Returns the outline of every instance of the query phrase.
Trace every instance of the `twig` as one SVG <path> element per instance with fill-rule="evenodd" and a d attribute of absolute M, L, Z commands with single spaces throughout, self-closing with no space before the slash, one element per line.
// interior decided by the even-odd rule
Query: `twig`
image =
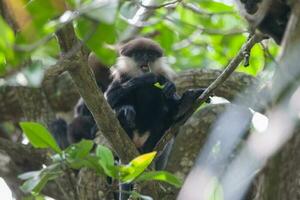
<path fill-rule="evenodd" d="M 266 58 L 270 58 L 271 61 L 277 66 L 279 66 L 279 64 L 275 57 L 273 56 L 268 47 L 263 44 L 263 42 L 260 42 L 260 44 L 263 50 L 264 54 L 266 57 Z"/>
<path fill-rule="evenodd" d="M 163 19 L 170 21 L 170 22 L 175 24 L 176 25 L 181 23 L 182 24 L 198 30 L 205 34 L 214 35 L 222 35 L 226 36 L 231 35 L 237 35 L 248 32 L 247 30 L 237 29 L 223 30 L 219 30 L 209 29 L 202 27 L 201 26 L 192 24 L 185 21 L 180 20 L 178 19 L 172 18 L 169 16 L 167 16 Z"/>
<path fill-rule="evenodd" d="M 218 12 L 214 13 L 203 10 L 197 6 L 191 3 L 186 3 L 182 2 L 181 5 L 185 8 L 192 11 L 193 12 L 200 15 L 205 15 L 209 16 L 216 15 L 220 15 L 233 14 L 236 13 L 232 11 L 228 11 Z"/>
<path fill-rule="evenodd" d="M 205 102 L 217 87 L 221 85 L 234 71 L 239 65 L 242 60 L 243 60 L 245 51 L 249 51 L 254 45 L 264 39 L 263 35 L 259 34 L 256 34 L 248 40 L 242 47 L 236 56 L 231 61 L 216 80 L 212 83 L 206 89 L 194 103 L 189 111 L 182 117 L 180 121 L 179 121 L 168 129 L 168 130 L 160 140 L 156 146 L 154 150 L 159 152 L 158 155 L 163 150 L 165 146 L 174 135 L 176 135 L 181 125 L 183 125 L 195 111 L 195 110 Z"/>
<path fill-rule="evenodd" d="M 159 5 L 145 5 L 143 4 L 139 1 L 137 1 L 137 3 L 138 5 L 147 9 L 157 9 L 165 7 L 176 4 L 177 3 L 179 3 L 183 0 L 174 0 L 176 1 L 167 2 L 163 4 Z"/>

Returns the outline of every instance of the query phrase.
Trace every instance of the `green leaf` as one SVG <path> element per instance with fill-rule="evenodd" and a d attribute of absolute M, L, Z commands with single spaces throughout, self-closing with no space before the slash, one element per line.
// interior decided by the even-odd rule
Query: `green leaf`
<path fill-rule="evenodd" d="M 12 30 L 4 20 L 0 16 L 0 73 L 3 74 L 6 69 L 7 63 L 12 62 L 13 62 L 14 56 L 13 46 L 15 41 L 15 37 L 13 32 Z"/>
<path fill-rule="evenodd" d="M 121 181 L 124 182 L 131 182 L 143 172 L 151 163 L 155 157 L 156 153 L 157 152 L 153 152 L 145 154 L 144 154 L 137 157 L 131 161 L 128 165 L 124 166 L 120 166 L 119 171 L 120 169 L 121 177 Z"/>
<path fill-rule="evenodd" d="M 99 162 L 99 158 L 98 157 L 93 155 L 88 155 L 90 156 L 85 157 L 85 166 L 88 168 L 93 169 L 99 174 L 103 174 L 104 176 L 105 172 L 104 174 L 104 169 L 102 167 Z"/>
<path fill-rule="evenodd" d="M 32 145 L 36 148 L 51 148 L 54 152 L 59 153 L 61 153 L 61 150 L 55 140 L 52 136 L 44 126 L 38 123 L 32 122 L 21 122 L 20 125 L 23 131 Z"/>
<path fill-rule="evenodd" d="M 181 187 L 183 183 L 182 180 L 181 180 L 174 175 L 168 172 L 164 171 L 155 171 L 151 172 L 145 172 L 139 176 L 136 180 L 137 181 L 146 181 L 153 180 L 162 181 L 170 184 L 178 188 L 180 188 Z"/>
<path fill-rule="evenodd" d="M 120 9 L 120 14 L 122 18 L 129 19 L 133 18 L 137 11 L 138 11 L 139 7 L 136 3 L 137 2 L 131 1 L 127 1 L 123 3 Z"/>
<path fill-rule="evenodd" d="M 215 13 L 219 12 L 230 11 L 228 12 L 234 11 L 232 6 L 226 5 L 225 3 L 221 2 L 214 1 L 208 0 L 204 0 L 206 1 L 200 1 L 202 2 L 198 4 L 203 8 L 207 8 L 206 9 L 212 12 L 217 12 Z"/>
<path fill-rule="evenodd" d="M 98 145 L 96 149 L 96 155 L 99 159 L 99 162 L 103 169 L 106 174 L 111 177 L 116 178 L 117 176 L 117 169 L 114 165 L 114 158 L 113 154 L 110 149 L 104 146 L 100 145 Z"/>
<path fill-rule="evenodd" d="M 40 191 L 44 188 L 48 181 L 52 180 L 54 177 L 50 175 L 43 175 L 45 176 L 30 179 L 24 182 L 22 186 L 21 185 L 21 190 L 26 193 L 34 192 L 35 193 L 40 193 Z"/>
<path fill-rule="evenodd" d="M 30 41 L 35 41 L 32 39 L 38 39 L 38 37 L 45 36 L 45 35 L 53 32 L 55 30 L 47 31 L 50 29 L 45 29 L 45 25 L 52 19 L 56 18 L 58 15 L 63 13 L 65 9 L 65 6 L 63 1 L 55 1 L 35 0 L 33 1 L 29 1 L 26 5 L 26 10 L 30 16 L 30 20 L 32 20 L 29 24 L 27 29 L 23 30 L 25 31 L 24 35 L 26 35 L 26 39 Z M 30 37 L 31 34 L 31 39 Z"/>
<path fill-rule="evenodd" d="M 66 149 L 65 151 L 66 157 L 73 159 L 81 159 L 88 155 L 92 149 L 94 145 L 93 141 L 91 140 L 81 140 L 79 143 L 73 144 Z"/>
<path fill-rule="evenodd" d="M 164 87 L 164 85 L 162 85 L 158 82 L 157 82 L 153 85 L 156 87 L 160 89 L 163 89 Z"/>
<path fill-rule="evenodd" d="M 24 182 L 21 187 L 20 187 L 23 192 L 25 193 L 29 193 L 33 191 L 36 187 L 41 187 L 37 185 L 41 184 L 41 179 L 37 178 L 33 178 L 31 179 L 30 179 Z"/>
<path fill-rule="evenodd" d="M 115 61 L 116 56 L 116 52 L 115 51 L 108 48 L 107 46 L 110 45 L 114 44 L 116 41 L 116 28 L 114 25 L 102 23 L 97 23 L 81 18 L 77 20 L 76 19 L 75 29 L 77 34 L 79 38 L 85 41 L 86 45 L 91 49 L 104 64 L 110 65 L 114 63 Z"/>
<path fill-rule="evenodd" d="M 117 0 L 110 0 L 108 1 L 92 1 L 87 4 L 82 5 L 81 8 L 80 10 L 79 8 L 79 12 L 83 13 L 95 20 L 103 22 L 109 24 L 113 24 L 115 20 L 118 6 L 119 1 Z"/>
<path fill-rule="evenodd" d="M 100 158 L 101 162 L 102 163 L 106 165 L 114 165 L 114 157 L 112 151 L 108 148 L 104 146 L 100 145 L 98 145 L 96 149 L 96 155 Z"/>
<path fill-rule="evenodd" d="M 41 171 L 39 170 L 37 171 L 32 171 L 21 174 L 18 176 L 19 179 L 24 180 L 30 179 L 36 177 L 38 177 L 40 175 Z"/>
<path fill-rule="evenodd" d="M 210 186 L 210 190 L 208 194 L 209 194 L 208 200 L 224 200 L 224 194 L 222 186 L 218 180 L 217 178 L 214 178 L 210 184 L 209 182 Z"/>
<path fill-rule="evenodd" d="M 90 155 L 90 152 L 93 148 L 94 144 L 92 140 L 83 140 L 77 144 L 73 144 L 66 149 L 65 151 L 65 155 L 67 162 L 71 168 L 76 169 L 80 169 L 84 167 L 92 169 L 96 171 L 100 174 L 104 174 L 103 168 L 102 167 L 99 162 L 100 160 L 101 159 L 94 155 Z M 59 158 L 55 160 L 59 160 Z"/>
<path fill-rule="evenodd" d="M 84 167 L 95 170 L 98 174 L 105 174 L 103 169 L 99 162 L 99 158 L 94 155 L 89 155 L 82 159 L 68 159 L 67 162 L 70 167 L 74 169 L 80 169 Z"/>
<path fill-rule="evenodd" d="M 59 164 L 53 164 L 39 171 L 35 171 L 29 172 L 19 175 L 19 179 L 28 180 L 24 182 L 21 187 L 21 190 L 26 193 L 35 192 L 33 193 L 38 193 L 42 190 L 49 180 L 52 180 L 58 177 L 62 172 Z"/>

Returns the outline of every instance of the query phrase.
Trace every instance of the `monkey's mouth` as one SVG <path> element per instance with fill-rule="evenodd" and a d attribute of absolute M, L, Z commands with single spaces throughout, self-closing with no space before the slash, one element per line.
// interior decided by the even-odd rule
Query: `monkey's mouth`
<path fill-rule="evenodd" d="M 143 72 L 149 72 L 150 70 L 150 69 L 149 65 L 144 65 L 146 64 L 140 66 L 140 67 Z"/>

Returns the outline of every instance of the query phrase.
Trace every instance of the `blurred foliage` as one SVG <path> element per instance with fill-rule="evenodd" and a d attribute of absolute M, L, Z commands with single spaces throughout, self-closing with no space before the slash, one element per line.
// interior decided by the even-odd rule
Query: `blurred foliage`
<path fill-rule="evenodd" d="M 235 7 L 230 1 L 212 0 L 187 0 L 179 2 L 158 0 L 137 0 L 133 1 L 103 0 L 37 0 L 31 1 L 27 0 L 17 1 L 7 0 L 3 2 L 11 9 L 7 11 L 16 26 L 10 26 L 4 19 L 0 17 L 0 77 L 7 77 L 12 74 L 27 71 L 27 83 L 36 85 L 36 81 L 31 81 L 32 76 L 28 76 L 28 68 L 35 68 L 29 71 L 39 76 L 47 67 L 55 63 L 60 56 L 60 50 L 54 34 L 56 30 L 60 29 L 67 23 L 73 23 L 77 35 L 92 52 L 93 50 L 103 62 L 110 66 L 115 62 L 116 54 L 111 47 L 126 37 L 134 25 L 140 26 L 139 35 L 150 36 L 161 44 L 169 61 L 177 71 L 189 68 L 224 68 L 235 55 L 248 36 L 246 23 L 239 15 Z M 277 46 L 271 40 L 264 45 L 269 51 L 270 55 L 266 53 L 260 45 L 256 45 L 251 52 L 250 67 L 240 66 L 237 70 L 256 75 L 266 67 L 273 60 L 269 58 L 277 54 Z M 146 8 L 145 5 L 157 5 L 156 9 Z M 150 17 L 143 17 L 144 12 L 150 12 Z"/>
<path fill-rule="evenodd" d="M 156 180 L 168 183 L 176 187 L 180 187 L 182 184 L 182 180 L 170 173 L 165 171 L 146 171 L 156 156 L 156 152 L 152 152 L 140 155 L 132 160 L 127 165 L 120 164 L 116 165 L 113 153 L 109 148 L 97 144 L 95 152 L 93 148 L 95 145 L 92 140 L 82 140 L 78 143 L 73 144 L 69 146 L 64 150 L 60 149 L 60 148 L 51 134 L 42 124 L 31 122 L 21 122 L 20 126 L 31 144 L 35 148 L 51 149 L 55 154 L 51 155 L 52 162 L 46 166 L 39 170 L 26 172 L 17 176 L 24 181 L 21 187 L 22 191 L 26 193 L 30 193 L 34 195 L 38 195 L 48 182 L 62 176 L 68 169 L 66 168 L 78 170 L 84 168 L 93 170 L 100 176 L 106 175 L 123 183 L 127 183 Z"/>

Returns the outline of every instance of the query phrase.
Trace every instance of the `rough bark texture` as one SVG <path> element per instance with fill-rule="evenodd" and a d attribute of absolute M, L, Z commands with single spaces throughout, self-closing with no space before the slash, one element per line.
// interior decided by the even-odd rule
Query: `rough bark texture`
<path fill-rule="evenodd" d="M 179 77 L 175 81 L 177 88 L 178 92 L 181 93 L 186 90 L 190 88 L 205 88 L 213 82 L 222 72 L 222 70 L 197 69 L 196 69 L 191 70 L 186 70 L 180 73 L 179 72 Z M 238 95 L 252 95 L 250 96 L 256 95 L 250 93 L 244 90 L 249 86 L 254 85 L 258 85 L 257 79 L 251 76 L 241 73 L 235 72 L 222 84 L 215 90 L 214 95 L 222 97 L 230 101 Z"/>
<path fill-rule="evenodd" d="M 17 121 L 23 119 L 39 121 L 45 124 L 54 118 L 54 112 L 71 110 L 79 97 L 78 92 L 69 75 L 65 74 L 58 77 L 54 77 L 43 82 L 42 89 L 5 86 L 0 87 L 0 121 L 11 120 Z M 256 190 L 252 190 L 253 194 L 260 199 L 299 199 L 300 160 L 300 154 L 297 150 L 300 144 L 299 130 L 293 138 L 267 165 L 255 182 Z M 219 114 L 224 111 L 224 105 L 209 105 L 195 113 L 181 129 L 176 139 L 170 158 L 167 169 L 181 177 L 185 177 L 193 165 L 194 161 L 206 139 L 211 126 Z M 41 168 L 42 164 L 47 162 L 44 152 L 38 151 L 27 146 L 0 139 L 0 176 L 5 179 L 17 198 L 25 196 L 18 188 L 21 183 L 16 175 L 24 172 Z M 81 170 L 76 181 L 74 175 L 70 173 L 58 180 L 59 185 L 63 186 L 69 196 L 73 199 L 111 199 L 112 186 L 106 184 L 105 178 L 97 177 L 94 172 Z M 102 96 L 98 94 L 94 83 L 94 79 L 86 68 L 85 56 L 83 55 L 73 67 L 67 67 L 81 94 L 87 101 L 92 111 L 96 111 L 95 118 L 106 126 L 102 130 L 116 130 L 114 126 L 116 122 L 104 121 L 112 118 L 108 117 L 103 120 L 97 109 L 106 110 L 106 108 L 98 108 L 99 104 L 106 106 Z M 179 74 L 176 83 L 179 93 L 189 88 L 206 87 L 220 75 L 221 70 L 188 70 Z M 215 91 L 215 95 L 231 100 L 237 95 L 253 96 L 244 89 L 251 85 L 258 85 L 256 78 L 240 73 L 233 73 L 230 78 Z M 50 183 L 42 192 L 57 199 L 68 199 L 61 193 L 57 184 Z M 70 30 L 66 30 L 66 33 L 61 33 L 60 45 L 63 52 L 68 52 L 74 45 L 78 45 L 75 40 L 65 37 Z M 174 199 L 177 193 L 175 189 L 168 186 L 163 185 L 164 190 L 160 195 L 160 199 Z M 109 140 L 112 140 L 110 132 L 105 131 Z"/>
<path fill-rule="evenodd" d="M 52 77 L 52 79 L 44 81 L 42 87 L 46 97 L 54 112 L 67 112 L 72 110 L 79 98 L 78 92 L 69 74 L 65 73 L 57 77 Z M 20 103 L 18 100 L 18 92 L 22 92 L 22 90 L 31 90 L 34 92 L 36 88 L 13 86 L 9 86 L 5 85 L 0 87 L 0 121 L 12 120 L 17 121 L 24 117 Z M 194 69 L 181 72 L 175 82 L 180 93 L 189 88 L 206 87 L 221 73 L 221 70 Z M 230 78 L 215 91 L 215 95 L 223 97 L 229 100 L 233 100 L 234 94 L 244 91 L 247 85 L 257 85 L 257 81 L 254 77 L 246 75 L 242 73 L 235 73 Z"/>
<path fill-rule="evenodd" d="M 5 139 L 0 139 L 0 158 L 1 162 L 0 167 L 0 177 L 3 177 L 13 192 L 17 199 L 21 199 L 25 195 L 19 188 L 22 182 L 17 176 L 18 175 L 27 171 L 39 170 L 43 164 L 47 162 L 46 155 L 44 151 L 39 151 L 27 145 L 17 144 Z"/>
<path fill-rule="evenodd" d="M 16 95 L 14 102 L 21 107 L 19 113 L 23 113 L 21 109 L 22 102 L 21 104 L 18 100 L 23 98 L 27 96 L 29 99 L 23 102 L 27 102 L 30 100 L 30 103 L 24 107 L 31 107 L 34 109 L 27 114 L 27 118 L 36 119 L 43 122 L 46 120 L 40 118 L 40 114 L 43 114 L 43 112 L 38 112 L 40 110 L 45 110 L 44 114 L 49 113 L 52 115 L 45 107 L 49 107 L 45 102 L 43 103 L 44 96 L 41 90 L 34 88 L 27 88 L 20 87 L 13 89 L 15 93 L 14 95 L 20 94 L 24 94 L 20 99 Z M 192 70 L 190 71 L 182 72 L 179 77 L 176 81 L 179 91 L 182 91 L 188 88 L 202 87 L 206 87 L 219 75 L 220 71 L 198 70 Z M 234 73 L 232 77 L 222 86 L 217 90 L 217 95 L 220 96 L 226 94 L 225 98 L 231 99 L 234 95 L 233 93 L 239 92 L 243 90 L 248 85 L 252 84 L 256 81 L 253 77 L 243 74 L 239 73 Z M 190 167 L 194 159 L 194 158 L 200 147 L 202 140 L 198 140 L 192 140 L 197 141 L 193 149 L 194 150 L 186 149 L 179 146 L 183 145 L 179 142 L 175 147 L 175 151 L 183 152 L 188 151 L 194 151 L 187 155 L 182 158 L 188 161 Z M 91 180 L 87 177 L 93 177 L 87 175 L 82 177 L 80 184 L 80 193 L 81 195 L 89 193 L 90 194 L 94 194 L 99 192 L 96 185 L 84 187 L 85 186 L 81 184 L 88 181 L 90 184 L 95 183 L 91 178 Z M 20 170 L 19 172 L 11 171 L 10 174 L 14 176 L 14 181 L 9 181 L 15 184 L 10 184 L 11 188 L 13 189 L 17 188 L 20 183 L 20 181 L 16 179 L 16 175 L 24 172 L 27 170 Z M 207 119 L 203 116 L 211 116 L 215 115 L 214 111 L 210 112 L 209 109 L 204 111 L 199 112 L 199 116 L 203 112 L 205 113 L 201 118 L 200 123 L 208 124 L 210 120 L 213 120 L 213 118 L 209 117 L 208 122 L 202 121 Z M 206 137 L 201 133 L 206 133 L 208 126 L 202 124 L 200 128 L 194 133 L 196 137 Z M 55 190 L 51 189 L 55 187 L 58 192 L 59 191 L 54 183 L 45 189 L 44 193 L 54 197 L 58 196 L 53 193 Z M 172 155 L 170 165 L 170 169 L 176 171 L 176 169 L 171 167 L 173 162 L 175 167 L 177 163 L 183 162 L 185 161 L 172 160 L 177 156 Z M 187 124 L 183 130 L 191 130 Z M 230 85 L 235 85 L 234 90 L 230 90 Z M 29 159 L 35 160 L 35 159 L 39 160 L 39 158 L 29 157 Z M 2 147 L 1 150 L 6 152 L 6 147 Z M 60 199 L 64 198 L 62 194 L 59 192 Z M 186 172 L 188 168 L 183 167 L 184 172 Z M 191 120 L 194 121 L 198 121 L 193 117 Z M 6 108 L 7 104 L 2 106 L 2 108 Z M 74 88 L 74 94 L 77 94 L 77 92 Z M 16 93 L 23 89 L 22 93 Z M 68 102 L 62 104 L 68 106 Z M 35 106 L 40 105 L 37 107 L 33 108 L 34 104 Z M 59 78 L 65 79 L 65 76 Z M 32 96 L 30 95 L 29 91 L 31 91 Z M 48 97 L 49 103 L 51 98 Z M 8 95 L 7 93 L 3 93 L 4 95 Z M 7 111 L 9 112 L 12 110 L 8 109 Z M 179 139 L 179 141 L 187 141 L 183 140 Z M 0 175 L 5 178 L 7 176 Z M 101 196 L 103 193 L 100 192 L 102 194 L 97 194 Z M 68 183 L 66 181 L 63 185 Z M 15 169 L 13 168 L 7 168 L 10 169 Z M 33 110 L 38 110 L 36 112 Z M 190 145 L 186 147 L 191 147 Z M 181 157 L 181 153 L 180 156 L 177 158 Z M 180 151 L 178 150 L 180 147 Z M 179 174 L 182 172 L 178 172 Z M 58 100 L 59 98 L 55 99 Z M 178 137 L 181 138 L 182 136 Z"/>
<path fill-rule="evenodd" d="M 44 94 L 42 89 L 36 88 L 19 88 L 17 91 L 18 101 L 24 114 L 26 120 L 30 121 L 34 121 L 42 123 L 47 126 L 48 123 L 55 118 L 55 115 L 47 101 L 45 94 Z"/>
<path fill-rule="evenodd" d="M 99 89 L 96 84 L 95 78 L 87 62 L 87 56 L 84 51 L 77 47 L 82 43 L 77 40 L 72 24 L 68 24 L 62 29 L 57 32 L 58 39 L 61 47 L 62 52 L 64 56 L 63 57 L 74 61 L 73 65 L 68 71 L 72 78 L 82 98 L 84 99 L 85 103 L 91 112 L 99 129 L 105 136 L 111 144 L 113 148 L 116 152 L 120 159 L 125 162 L 128 162 L 136 156 L 138 155 L 138 152 L 134 145 L 120 125 L 112 110 L 106 101 L 102 93 Z"/>
<path fill-rule="evenodd" d="M 289 142 L 285 144 L 284 148 L 273 158 L 269 162 L 267 166 L 260 175 L 261 179 L 261 184 L 259 184 L 259 199 L 264 200 L 270 200 L 268 199 L 277 200 L 287 199 L 290 200 L 299 200 L 300 198 L 300 153 L 299 149 L 300 145 L 300 127 L 295 131 L 293 139 L 292 137 Z"/>
<path fill-rule="evenodd" d="M 195 158 L 204 142 L 212 122 L 216 119 L 217 115 L 221 113 L 224 109 L 224 105 L 210 105 L 205 107 L 195 114 L 181 129 L 175 143 L 174 149 L 171 155 L 168 166 L 168 170 L 175 173 L 181 177 L 185 176 L 193 164 Z M 283 149 L 283 153 L 279 155 L 279 159 L 275 159 L 264 172 L 264 177 L 269 177 L 269 174 L 274 174 L 278 176 L 271 179 L 261 179 L 265 181 L 265 187 L 259 189 L 263 191 L 275 190 L 273 187 L 266 187 L 267 185 L 272 186 L 275 180 L 273 179 L 280 180 L 278 186 L 282 194 L 287 192 L 288 189 L 290 195 L 297 195 L 293 192 L 300 186 L 297 183 L 299 172 L 299 153 L 296 148 L 299 147 L 299 136 L 296 137 Z M 200 70 L 187 70 L 189 71 L 182 72 L 176 81 L 179 92 L 185 90 L 183 89 L 198 87 L 205 87 L 219 75 L 220 71 Z M 230 100 L 248 85 L 256 84 L 254 78 L 241 73 L 234 73 L 229 80 L 216 91 L 216 95 L 225 97 Z M 29 169 L 25 169 L 16 171 L 14 166 L 11 163 L 10 166 L 2 169 L 9 169 L 9 172 L 0 174 L 8 181 L 11 188 L 18 194 L 18 186 L 20 182 L 16 177 L 17 174 L 27 171 Z M 168 186 L 164 186 L 167 190 L 161 194 L 163 199 L 174 199 L 174 195 L 176 195 L 175 189 Z M 92 194 L 96 187 L 88 185 L 86 187 L 80 188 L 80 194 Z M 56 196 L 54 192 L 55 190 L 57 193 L 57 187 L 53 184 L 46 188 L 44 193 L 54 197 Z M 87 184 L 82 184 L 83 183 L 88 181 L 91 185 L 93 179 L 89 179 L 88 177 L 96 177 L 87 175 L 81 180 L 81 187 Z M 5 146 L 0 147 L 1 152 L 10 152 L 12 151 Z M 40 158 L 33 158 L 31 153 L 29 153 L 28 159 L 39 162 Z M 294 162 L 282 162 L 287 160 L 296 161 Z M 13 160 L 18 160 L 17 157 L 12 156 Z M 61 194 L 58 199 L 64 199 Z M 101 192 L 97 195 L 104 195 Z M 269 196 L 263 199 L 270 199 Z M 19 149 L 17 152 L 24 151 Z M 268 194 L 273 194 L 269 192 L 265 192 Z M 281 173 L 277 173 L 279 169 Z M 292 159 L 286 159 L 292 157 Z"/>
<path fill-rule="evenodd" d="M 296 200 L 300 199 L 300 153 L 299 149 L 300 145 L 300 134 L 299 119 L 298 122 L 298 126 L 295 128 L 293 136 L 273 158 L 271 158 L 266 167 L 258 177 L 256 181 L 257 184 L 256 199 L 263 200 L 281 200 L 283 199 Z M 275 74 L 274 82 L 275 82 L 274 86 L 277 91 L 275 89 L 275 95 L 278 95 L 278 101 L 288 96 L 289 91 L 292 91 L 299 87 L 299 79 L 300 75 L 299 64 L 299 58 L 298 53 L 300 49 L 300 2 L 296 0 L 290 2 L 292 6 L 292 11 L 288 26 L 284 37 L 282 54 L 279 61 L 280 65 Z"/>
<path fill-rule="evenodd" d="M 209 105 L 196 112 L 180 129 L 179 133 L 175 140 L 174 146 L 170 156 L 166 170 L 171 172 L 175 174 L 179 177 L 183 179 L 187 176 L 190 170 L 194 165 L 195 160 L 207 138 L 211 126 L 216 119 L 218 115 L 224 111 L 226 104 L 216 104 L 214 105 Z M 162 193 L 163 199 L 169 200 L 176 199 L 177 193 L 179 191 L 174 188 L 169 186 L 165 186 L 167 192 Z"/>

